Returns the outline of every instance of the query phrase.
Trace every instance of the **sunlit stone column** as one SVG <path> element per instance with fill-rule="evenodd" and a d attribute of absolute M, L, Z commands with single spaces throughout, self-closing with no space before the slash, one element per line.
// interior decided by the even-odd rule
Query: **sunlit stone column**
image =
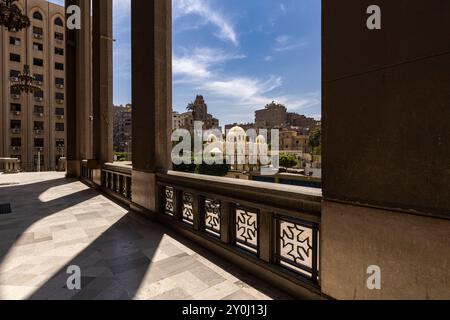
<path fill-rule="evenodd" d="M 138 0 L 131 0 L 132 22 L 132 102 L 133 140 L 133 170 L 132 199 L 136 207 L 152 211 L 156 211 L 156 172 L 165 173 L 170 167 L 170 144 L 172 101 L 172 77 L 171 73 L 172 59 L 171 30 L 171 0 L 146 1 Z"/>
<path fill-rule="evenodd" d="M 92 9 L 93 13 L 92 24 L 92 47 L 93 53 L 92 57 L 93 61 L 92 67 L 93 73 L 93 119 L 93 158 L 97 160 L 99 164 L 113 161 L 113 60 L 113 7 L 112 0 L 98 0 L 92 2 Z"/>

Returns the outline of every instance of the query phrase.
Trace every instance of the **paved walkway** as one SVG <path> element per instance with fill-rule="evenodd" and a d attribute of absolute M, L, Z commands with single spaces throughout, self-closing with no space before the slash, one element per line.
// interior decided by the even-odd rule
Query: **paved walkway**
<path fill-rule="evenodd" d="M 26 173 L 14 175 L 0 175 L 0 204 L 11 203 L 12 214 L 0 215 L 0 299 L 202 299 L 288 299 L 289 297 L 241 271 L 160 225 L 148 221 L 132 213 L 77 181 L 65 179 L 62 173 Z M 82 274 L 82 288 L 79 292 L 67 289 L 67 267 L 73 265 L 80 266 Z"/>

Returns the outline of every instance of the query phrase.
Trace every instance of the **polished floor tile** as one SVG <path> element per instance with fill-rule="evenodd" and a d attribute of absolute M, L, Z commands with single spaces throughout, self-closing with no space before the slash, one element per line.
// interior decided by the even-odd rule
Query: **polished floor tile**
<path fill-rule="evenodd" d="M 0 203 L 12 203 L 13 214 L 0 216 L 0 299 L 8 299 L 103 300 L 112 299 L 116 300 L 203 299 L 245 300 L 252 299 L 290 299 L 285 294 L 256 279 L 160 225 L 149 221 L 131 212 L 77 181 L 65 179 L 61 173 L 27 173 L 15 175 L 0 175 Z M 81 271 L 81 290 L 68 290 L 67 283 L 69 266 L 78 266 Z"/>

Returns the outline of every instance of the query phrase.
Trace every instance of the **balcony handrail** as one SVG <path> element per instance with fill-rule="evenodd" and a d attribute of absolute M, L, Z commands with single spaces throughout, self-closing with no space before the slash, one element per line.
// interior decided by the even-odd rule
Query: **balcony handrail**
<path fill-rule="evenodd" d="M 180 172 L 170 171 L 166 174 L 157 174 L 159 184 L 166 185 L 175 185 L 187 190 L 195 190 L 195 192 L 206 195 L 213 194 L 224 199 L 236 201 L 236 199 L 240 200 L 242 204 L 246 203 L 250 203 L 262 209 L 276 207 L 282 209 L 288 213 L 297 213 L 300 211 L 306 214 L 311 215 L 320 216 L 321 212 L 322 194 L 321 189 L 305 187 L 293 186 L 271 183 L 220 177 L 202 175 Z"/>

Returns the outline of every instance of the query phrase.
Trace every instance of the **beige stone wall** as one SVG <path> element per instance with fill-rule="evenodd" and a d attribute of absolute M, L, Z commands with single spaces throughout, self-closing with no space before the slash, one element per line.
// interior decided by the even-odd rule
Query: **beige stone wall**
<path fill-rule="evenodd" d="M 30 28 L 17 32 L 9 32 L 3 28 L 0 35 L 1 47 L 1 70 L 0 93 L 1 97 L 0 138 L 0 156 L 8 157 L 13 156 L 20 156 L 24 165 L 33 164 L 37 152 L 34 146 L 34 138 L 44 139 L 44 148 L 42 152 L 44 159 L 44 169 L 56 169 L 56 157 L 65 155 L 64 150 L 56 151 L 56 139 L 66 139 L 66 132 L 56 132 L 55 127 L 56 123 L 64 123 L 66 128 L 65 118 L 56 117 L 55 108 L 65 108 L 65 101 L 61 104 L 56 103 L 55 92 L 65 93 L 65 88 L 56 88 L 55 77 L 65 78 L 65 71 L 55 70 L 55 62 L 65 63 L 65 56 L 55 55 L 55 46 L 65 49 L 65 43 L 56 43 L 54 37 L 55 30 L 65 34 L 65 27 L 55 26 L 54 21 L 56 17 L 60 17 L 64 22 L 64 8 L 43 0 L 19 0 L 18 4 L 22 11 L 26 13 L 32 22 Z M 43 102 L 36 102 L 32 94 L 22 94 L 20 99 L 12 99 L 10 92 L 10 81 L 9 76 L 10 70 L 16 70 L 22 72 L 24 64 L 29 64 L 32 73 L 40 74 L 44 76 L 42 87 L 44 94 Z M 16 134 L 11 133 L 10 126 L 10 120 L 21 120 L 21 132 Z M 13 151 L 11 147 L 11 138 L 21 138 L 22 142 L 21 150 Z M 21 115 L 15 115 L 10 112 L 10 103 L 21 104 Z M 42 39 L 33 38 L 33 25 L 43 29 L 43 35 Z M 44 122 L 44 131 L 38 134 L 33 130 L 35 122 Z M 11 62 L 9 58 L 10 53 L 21 54 L 21 63 Z M 10 46 L 9 41 L 10 36 L 18 37 L 21 41 L 20 46 Z M 34 66 L 33 58 L 43 59 L 44 67 Z M 33 42 L 42 43 L 43 51 L 33 50 Z M 34 106 L 42 106 L 44 110 L 43 116 L 34 112 Z M 42 22 L 33 18 L 34 11 L 39 11 L 43 17 Z"/>
<path fill-rule="evenodd" d="M 325 202 L 323 208 L 321 230 L 321 282 L 323 293 L 337 299 L 450 299 L 450 221 L 389 211 Z M 367 269 L 371 264 L 381 267 L 382 289 L 371 291 L 367 289 Z"/>

